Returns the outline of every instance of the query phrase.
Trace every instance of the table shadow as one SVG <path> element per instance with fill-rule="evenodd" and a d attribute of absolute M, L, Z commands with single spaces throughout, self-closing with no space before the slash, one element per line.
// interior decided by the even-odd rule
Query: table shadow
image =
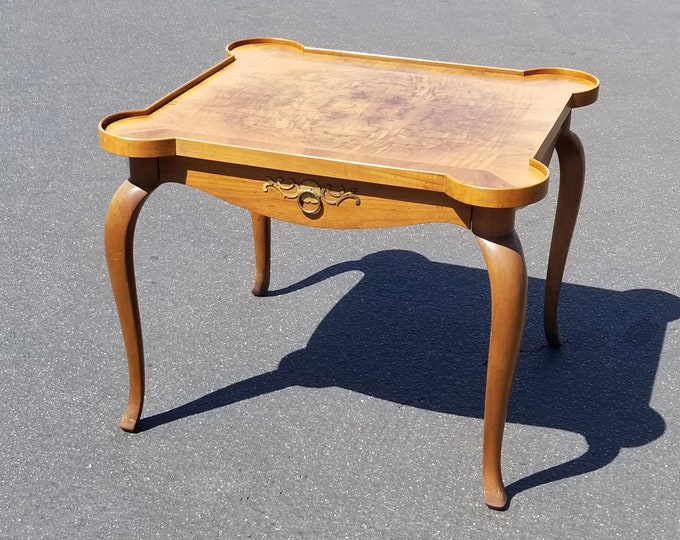
<path fill-rule="evenodd" d="M 483 419 L 483 403 L 490 309 L 488 277 L 484 270 L 434 262 L 414 252 L 388 250 L 330 267 L 271 295 L 281 295 L 312 286 L 348 270 L 364 273 L 359 283 L 338 302 L 316 328 L 306 347 L 284 357 L 276 370 L 234 383 L 173 409 L 140 420 L 137 430 L 141 431 L 291 386 L 316 387 L 336 386 L 408 406 Z M 638 289 L 623 292 L 564 283 L 559 314 L 565 344 L 557 350 L 546 347 L 541 324 L 544 280 L 530 278 L 527 323 L 508 414 L 508 422 L 566 430 L 583 435 L 589 448 L 582 456 L 515 481 L 507 487 L 510 498 L 532 487 L 597 470 L 614 460 L 622 448 L 642 446 L 660 437 L 665 432 L 665 420 L 649 406 L 667 323 L 680 317 L 680 298 L 660 290 Z"/>

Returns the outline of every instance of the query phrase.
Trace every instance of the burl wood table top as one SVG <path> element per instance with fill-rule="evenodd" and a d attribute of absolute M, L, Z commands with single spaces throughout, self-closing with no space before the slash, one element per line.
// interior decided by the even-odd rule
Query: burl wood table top
<path fill-rule="evenodd" d="M 520 207 L 541 199 L 547 191 L 547 163 L 560 130 L 572 108 L 588 105 L 597 99 L 599 80 L 584 72 L 559 68 L 544 68 L 521 71 L 387 57 L 306 48 L 292 41 L 260 38 L 230 43 L 225 60 L 144 110 L 124 112 L 105 118 L 100 125 L 100 141 L 105 150 L 128 157 L 181 156 L 439 192 L 466 204 L 491 207 Z"/>

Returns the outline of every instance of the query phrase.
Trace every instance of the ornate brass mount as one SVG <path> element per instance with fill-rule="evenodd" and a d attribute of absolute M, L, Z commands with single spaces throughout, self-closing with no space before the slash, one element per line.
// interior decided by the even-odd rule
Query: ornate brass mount
<path fill-rule="evenodd" d="M 333 206 L 338 206 L 343 200 L 352 198 L 355 201 L 355 205 L 360 205 L 360 198 L 351 190 L 345 191 L 342 185 L 339 190 L 333 190 L 330 185 L 323 187 L 313 180 L 307 179 L 299 183 L 293 178 L 285 179 L 281 177 L 274 178 L 266 177 L 266 181 L 263 185 L 263 191 L 267 192 L 270 187 L 274 187 L 283 195 L 284 199 L 296 199 L 298 206 L 303 213 L 309 216 L 313 216 L 319 214 L 323 208 L 323 203 Z"/>

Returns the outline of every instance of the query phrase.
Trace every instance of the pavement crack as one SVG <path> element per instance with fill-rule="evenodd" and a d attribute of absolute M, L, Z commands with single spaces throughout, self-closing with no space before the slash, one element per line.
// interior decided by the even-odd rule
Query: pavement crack
<path fill-rule="evenodd" d="M 546 344 L 533 348 L 521 348 L 520 350 L 520 354 L 525 353 L 529 354 L 533 354 L 538 353 L 546 349 L 552 349 L 551 345 Z M 562 342 L 561 346 L 563 346 L 568 343 L 569 343 L 570 339 L 566 339 Z"/>

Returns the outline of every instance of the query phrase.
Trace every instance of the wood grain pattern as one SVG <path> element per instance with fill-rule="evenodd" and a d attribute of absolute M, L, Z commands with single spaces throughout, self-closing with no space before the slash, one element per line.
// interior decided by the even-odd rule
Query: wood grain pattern
<path fill-rule="evenodd" d="M 160 159 L 160 174 L 162 181 L 179 182 L 195 188 L 253 212 L 279 220 L 313 227 L 349 229 L 364 228 L 377 228 L 435 222 L 445 222 L 469 228 L 471 211 L 469 206 L 451 199 L 444 194 L 435 192 L 348 181 L 316 175 L 304 175 L 276 170 L 226 164 L 212 161 L 173 157 Z M 295 201 L 286 200 L 275 189 L 263 190 L 267 178 L 296 179 L 300 181 L 313 180 L 322 186 L 329 185 L 336 188 L 354 189 L 360 198 L 360 206 L 348 200 L 334 207 L 328 207 L 318 215 L 308 216 L 302 213 Z"/>
<path fill-rule="evenodd" d="M 136 218 L 148 194 L 164 182 L 180 182 L 251 211 L 255 256 L 254 295 L 266 295 L 271 267 L 271 218 L 316 227 L 353 229 L 444 222 L 472 229 L 489 271 L 492 303 L 484 423 L 482 470 L 485 504 L 494 509 L 504 508 L 508 502 L 501 471 L 501 450 L 506 413 L 523 330 L 527 300 L 527 272 L 521 245 L 514 227 L 516 209 L 541 199 L 547 191 L 548 163 L 556 147 L 560 162 L 560 187 L 546 285 L 544 324 L 549 344 L 560 345 L 556 305 L 584 181 L 585 161 L 582 145 L 570 129 L 571 110 L 596 101 L 599 84 L 595 77 L 572 69 L 546 68 L 523 71 L 462 65 L 305 48 L 292 41 L 259 38 L 231 43 L 225 60 L 145 109 L 125 112 L 106 117 L 99 125 L 100 144 L 107 150 L 130 158 L 130 177 L 114 195 L 106 218 L 105 239 L 107 259 L 126 349 L 131 391 L 121 427 L 132 432 L 140 418 L 144 396 L 144 360 L 133 264 L 133 241 Z"/>
<path fill-rule="evenodd" d="M 109 151 L 131 157 L 158 157 L 176 155 L 288 170 L 304 170 L 309 173 L 443 192 L 457 201 L 480 206 L 517 207 L 535 202 L 545 195 L 548 170 L 542 162 L 551 153 L 560 128 L 571 108 L 595 101 L 599 82 L 593 76 L 573 70 L 546 68 L 527 72 L 316 50 L 283 40 L 255 39 L 231 44 L 225 61 L 146 110 L 119 114 L 105 119 L 100 126 L 101 144 Z"/>

